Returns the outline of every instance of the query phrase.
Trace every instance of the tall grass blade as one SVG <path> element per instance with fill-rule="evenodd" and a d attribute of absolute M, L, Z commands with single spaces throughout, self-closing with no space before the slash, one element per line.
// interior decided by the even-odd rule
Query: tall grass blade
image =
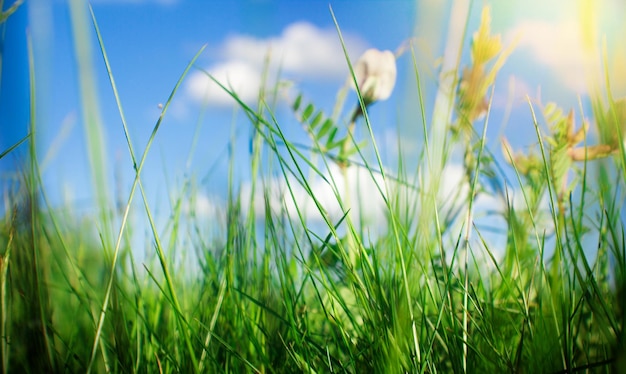
<path fill-rule="evenodd" d="M 156 231 L 154 224 L 140 180 L 140 174 L 149 151 L 163 120 L 165 114 L 182 82 L 191 68 L 206 46 L 203 46 L 191 60 L 182 73 L 164 105 L 160 116 L 155 125 L 139 162 L 133 158 L 133 162 L 136 168 L 136 173 L 125 208 L 113 254 L 108 282 L 95 334 L 91 356 L 87 371 L 90 372 L 94 363 L 98 346 L 115 277 L 115 270 L 123 236 L 131 206 L 137 186 L 140 188 L 149 221 L 157 242 L 157 251 L 171 297 L 177 314 L 177 318 L 186 346 L 189 355 L 191 359 L 194 371 L 198 370 L 197 360 L 191 342 L 186 324 L 183 317 L 173 284 Z M 103 54 L 120 113 L 123 121 L 124 131 L 128 142 L 129 152 L 134 155 L 131 144 L 121 106 L 106 54 L 103 43 L 94 14 L 92 9 L 92 18 L 98 37 L 100 48 Z"/>

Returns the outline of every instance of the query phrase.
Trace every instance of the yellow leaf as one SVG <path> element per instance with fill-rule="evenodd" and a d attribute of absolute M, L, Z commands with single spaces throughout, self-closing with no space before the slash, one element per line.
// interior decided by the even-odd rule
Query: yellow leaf
<path fill-rule="evenodd" d="M 481 21 L 478 31 L 474 33 L 472 45 L 472 59 L 474 64 L 482 65 L 486 63 L 497 55 L 500 51 L 502 47 L 501 44 L 500 35 L 490 36 L 490 23 L 491 19 L 489 7 L 485 7 L 482 12 Z"/>

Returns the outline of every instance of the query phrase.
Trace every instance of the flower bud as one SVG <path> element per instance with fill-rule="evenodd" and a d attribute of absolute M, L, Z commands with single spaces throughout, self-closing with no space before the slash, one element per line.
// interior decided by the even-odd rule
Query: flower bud
<path fill-rule="evenodd" d="M 367 49 L 354 66 L 354 73 L 363 99 L 366 105 L 370 104 L 376 101 L 385 100 L 390 96 L 395 84 L 396 76 L 396 60 L 394 55 L 390 50 L 382 51 L 375 49 Z"/>

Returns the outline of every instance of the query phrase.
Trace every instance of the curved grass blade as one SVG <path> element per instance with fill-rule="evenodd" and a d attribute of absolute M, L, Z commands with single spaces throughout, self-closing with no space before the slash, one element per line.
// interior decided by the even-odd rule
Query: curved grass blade
<path fill-rule="evenodd" d="M 93 9 L 89 7 L 101 50 L 103 55 L 122 121 L 129 149 L 136 173 L 122 219 L 114 250 L 112 262 L 104 300 L 102 305 L 94 339 L 90 360 L 86 371 L 91 372 L 96 355 L 98 345 L 100 340 L 113 285 L 115 269 L 120 249 L 124 231 L 126 227 L 130 209 L 138 185 L 146 203 L 140 180 L 140 174 L 149 151 L 167 110 L 180 86 L 191 68 L 206 46 L 202 47 L 187 65 L 171 92 L 154 127 L 138 164 L 134 154 L 121 104 L 101 35 L 97 23 Z M 173 305 L 177 313 L 179 324 L 183 327 L 182 315 L 177 297 L 173 289 L 172 280 L 164 261 L 163 253 L 160 249 L 158 253 L 163 269 Z M 197 361 L 191 345 L 191 341 L 186 328 L 181 328 L 188 352 L 195 370 L 198 370 Z M 152 218 L 146 205 L 149 220 L 155 234 Z"/>

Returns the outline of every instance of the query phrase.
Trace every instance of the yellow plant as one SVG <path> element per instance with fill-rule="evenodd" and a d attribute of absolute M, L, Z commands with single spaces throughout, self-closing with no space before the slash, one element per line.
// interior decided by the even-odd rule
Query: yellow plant
<path fill-rule="evenodd" d="M 514 44 L 503 50 L 500 35 L 491 35 L 490 25 L 491 21 L 490 7 L 485 7 L 482 12 L 479 29 L 473 35 L 471 47 L 471 65 L 464 68 L 459 86 L 459 104 L 458 108 L 459 116 L 459 127 L 468 129 L 475 120 L 480 118 L 487 112 L 488 102 L 486 98 L 487 90 L 494 84 L 496 75 L 513 50 Z M 490 69 L 486 66 L 497 57 Z"/>

